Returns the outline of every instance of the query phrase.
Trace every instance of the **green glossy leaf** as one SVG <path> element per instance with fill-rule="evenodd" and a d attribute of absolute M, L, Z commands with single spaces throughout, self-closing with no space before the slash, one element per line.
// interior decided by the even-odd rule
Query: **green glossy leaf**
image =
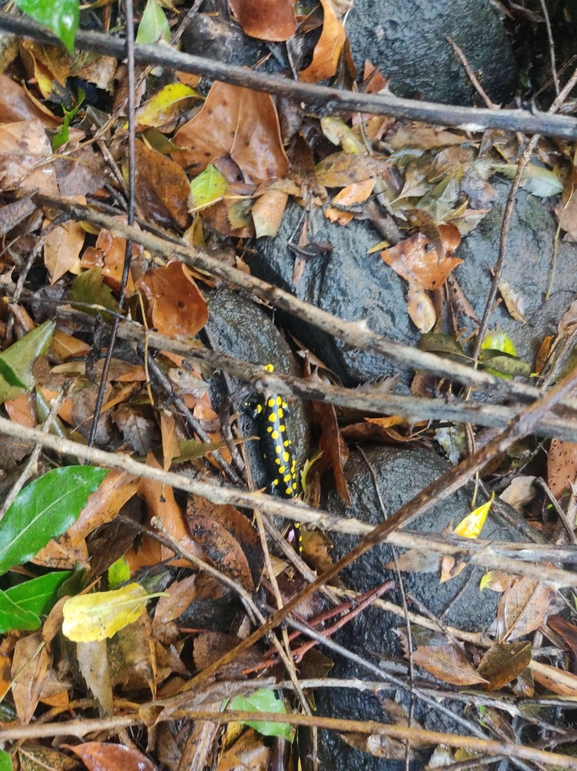
<path fill-rule="evenodd" d="M 110 287 L 104 284 L 102 270 L 99 268 L 91 268 L 78 276 L 73 280 L 70 293 L 70 301 L 73 303 L 86 303 L 98 305 L 116 312 L 120 310 L 118 303 L 112 294 Z M 92 309 L 84 307 L 79 308 L 85 312 L 95 315 L 99 312 L 95 309 Z M 103 314 L 105 318 L 109 315 Z"/>
<path fill-rule="evenodd" d="M 31 631 L 39 629 L 41 624 L 39 616 L 31 611 L 24 609 L 10 598 L 5 591 L 0 590 L 0 633 L 4 633 L 11 630 L 16 630 Z"/>
<path fill-rule="evenodd" d="M 74 48 L 74 41 L 79 22 L 79 0 L 15 0 L 17 6 L 23 11 L 40 23 L 45 25 L 57 35 L 72 55 Z"/>
<path fill-rule="evenodd" d="M 6 590 L 5 594 L 22 608 L 39 616 L 47 615 L 58 599 L 58 590 L 67 579 L 72 575 L 72 571 L 56 571 L 19 584 Z"/>
<path fill-rule="evenodd" d="M 13 771 L 13 766 L 11 758 L 8 752 L 4 750 L 0 750 L 0 771 Z"/>
<path fill-rule="evenodd" d="M 127 561 L 124 557 L 121 557 L 112 564 L 108 569 L 107 574 L 109 586 L 110 589 L 115 589 L 130 579 L 130 568 Z"/>
<path fill-rule="evenodd" d="M 197 211 L 212 205 L 223 198 L 228 188 L 228 183 L 225 177 L 210 163 L 203 172 L 191 182 L 191 194 L 189 200 L 189 207 L 191 211 Z"/>
<path fill-rule="evenodd" d="M 148 0 L 137 32 L 136 43 L 141 44 L 147 44 L 156 43 L 161 39 L 168 41 L 170 40 L 170 28 L 167 19 L 161 6 L 158 0 Z"/>
<path fill-rule="evenodd" d="M 229 708 L 233 710 L 276 713 L 277 714 L 286 714 L 286 709 L 283 701 L 277 698 L 273 690 L 269 689 L 262 689 L 257 691 L 248 697 L 242 696 L 236 696 L 230 703 Z M 268 722 L 255 720 L 256 721 L 246 721 L 246 724 L 253 728 L 260 733 L 267 736 L 277 736 L 292 742 L 295 733 L 293 727 L 285 723 Z"/>
<path fill-rule="evenodd" d="M 52 470 L 23 489 L 9 508 L 0 524 L 0 575 L 15 565 L 24 563 L 32 559 L 51 539 L 61 535 L 73 524 L 86 504 L 89 495 L 96 491 L 109 470 L 90 466 L 70 466 Z"/>
<path fill-rule="evenodd" d="M 0 354 L 0 403 L 18 396 L 28 391 L 35 385 L 33 373 L 33 366 L 37 358 L 48 350 L 55 330 L 55 322 L 47 321 L 37 327 Z"/>

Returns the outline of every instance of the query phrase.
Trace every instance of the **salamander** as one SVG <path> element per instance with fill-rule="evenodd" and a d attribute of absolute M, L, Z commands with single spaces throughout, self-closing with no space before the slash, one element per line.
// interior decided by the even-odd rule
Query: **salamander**
<path fill-rule="evenodd" d="M 265 393 L 262 403 L 257 404 L 256 411 L 261 423 L 260 440 L 262 455 L 269 478 L 271 490 L 276 491 L 282 498 L 297 498 L 299 489 L 296 465 L 296 460 L 291 449 L 292 442 L 288 434 L 286 423 L 289 406 L 280 395 Z M 302 535 L 300 523 L 294 522 L 293 526 L 296 551 L 302 552 Z M 267 364 L 264 369 L 268 372 L 273 372 L 275 367 L 271 364 Z"/>

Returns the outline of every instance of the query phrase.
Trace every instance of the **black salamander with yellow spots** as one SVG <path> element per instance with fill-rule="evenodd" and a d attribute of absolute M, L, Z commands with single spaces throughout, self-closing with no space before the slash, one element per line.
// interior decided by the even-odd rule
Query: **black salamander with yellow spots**
<path fill-rule="evenodd" d="M 261 421 L 260 439 L 262 454 L 270 480 L 271 489 L 284 498 L 295 498 L 298 494 L 298 482 L 296 462 L 291 449 L 292 444 L 287 431 L 286 420 L 288 405 L 280 395 L 266 393 L 262 402 L 256 409 Z M 300 522 L 293 523 L 296 550 L 300 553 L 302 549 L 302 538 Z M 265 369 L 269 372 L 273 372 L 275 367 L 271 364 L 266 364 Z"/>

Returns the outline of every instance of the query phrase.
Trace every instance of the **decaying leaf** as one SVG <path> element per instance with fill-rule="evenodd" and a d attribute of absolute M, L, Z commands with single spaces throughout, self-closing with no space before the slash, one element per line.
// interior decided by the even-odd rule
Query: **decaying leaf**
<path fill-rule="evenodd" d="M 455 528 L 455 534 L 467 538 L 478 538 L 482 530 L 494 499 L 494 493 L 489 500 L 477 508 L 463 519 Z"/>
<path fill-rule="evenodd" d="M 442 681 L 459 686 L 478 684 L 488 682 L 473 667 L 460 647 L 455 643 L 448 643 L 441 645 L 418 646 L 413 655 L 413 662 L 422 667 Z"/>
<path fill-rule="evenodd" d="M 137 202 L 146 218 L 166 228 L 170 228 L 175 225 L 184 231 L 189 222 L 188 207 L 189 184 L 185 173 L 178 164 L 166 156 L 138 141 L 135 143 L 136 157 L 135 193 Z"/>
<path fill-rule="evenodd" d="M 166 267 L 150 269 L 136 284 L 148 301 L 151 324 L 162 334 L 172 337 L 192 337 L 205 325 L 208 318 L 207 305 L 188 268 L 182 262 L 171 262 Z"/>
<path fill-rule="evenodd" d="M 547 463 L 547 481 L 553 495 L 557 498 L 561 498 L 563 494 L 571 489 L 571 485 L 577 480 L 577 443 L 568 442 L 563 440 L 553 439 L 550 445 Z"/>
<path fill-rule="evenodd" d="M 27 635 L 16 642 L 12 662 L 12 693 L 19 720 L 23 725 L 31 721 L 37 707 L 51 663 L 51 658 L 43 641 L 40 633 Z"/>
<path fill-rule="evenodd" d="M 138 771 L 157 771 L 156 767 L 149 758 L 134 748 L 115 743 L 92 742 L 82 744 L 70 747 L 82 760 L 89 771 Z"/>
<path fill-rule="evenodd" d="M 451 271 L 463 261 L 459 258 L 448 255 L 448 251 L 454 249 L 456 227 L 452 226 L 440 226 L 439 230 L 445 252 L 445 258 L 440 260 L 436 250 L 430 240 L 420 232 L 381 253 L 382 259 L 405 280 L 416 282 L 422 289 L 433 290 L 443 285 Z"/>
<path fill-rule="evenodd" d="M 151 127 L 162 127 L 173 123 L 186 106 L 189 99 L 199 97 L 196 91 L 189 86 L 182 83 L 173 83 L 166 86 L 143 105 L 136 113 L 136 121 L 141 125 Z"/>
<path fill-rule="evenodd" d="M 537 629 L 546 617 L 549 607 L 550 589 L 529 577 L 523 577 L 514 582 L 503 594 L 499 602 L 497 619 L 500 641 L 509 642 Z"/>
<path fill-rule="evenodd" d="M 407 298 L 407 308 L 410 318 L 421 333 L 429 333 L 434 326 L 436 321 L 436 312 L 432 300 L 420 286 L 415 281 L 409 281 L 409 286 Z"/>
<path fill-rule="evenodd" d="M 247 182 L 259 183 L 269 179 L 287 177 L 288 163 L 282 144 L 278 119 L 274 103 L 270 95 L 217 82 L 212 87 L 202 110 L 179 130 L 173 140 L 183 151 L 173 153 L 174 160 L 185 168 L 191 168 L 197 175 L 217 158 L 230 156 L 242 171 Z"/>
<path fill-rule="evenodd" d="M 532 658 L 531 642 L 518 642 L 516 643 L 496 643 L 485 653 L 478 666 L 478 673 L 486 679 L 490 690 L 498 690 L 509 683 L 528 667 Z"/>

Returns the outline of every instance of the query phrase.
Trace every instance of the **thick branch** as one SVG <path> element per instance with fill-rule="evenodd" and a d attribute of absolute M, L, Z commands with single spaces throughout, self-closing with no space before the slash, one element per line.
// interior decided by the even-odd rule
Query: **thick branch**
<path fill-rule="evenodd" d="M 570 139 L 577 138 L 577 119 L 565 116 L 556 116 L 519 110 L 491 110 L 424 102 L 396 97 L 390 94 L 372 95 L 307 84 L 278 76 L 263 74 L 237 66 L 183 53 L 166 47 L 150 45 L 136 45 L 135 50 L 135 61 L 142 64 L 159 66 L 200 75 L 209 79 L 279 95 L 305 103 L 325 114 L 358 111 L 456 127 L 470 131 L 481 131 L 488 128 L 518 131 L 528 134 L 536 133 Z M 48 44 L 58 44 L 58 39 L 39 24 L 27 17 L 0 13 L 0 29 Z M 78 32 L 75 44 L 77 48 L 124 59 L 125 45 L 123 38 L 93 32 Z"/>

